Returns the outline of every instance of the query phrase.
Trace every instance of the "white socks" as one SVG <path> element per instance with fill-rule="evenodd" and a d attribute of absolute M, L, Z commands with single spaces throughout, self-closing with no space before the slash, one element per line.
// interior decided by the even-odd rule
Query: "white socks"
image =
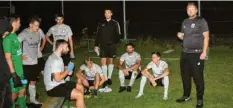
<path fill-rule="evenodd" d="M 147 79 L 145 76 L 142 76 L 140 83 L 140 87 L 139 94 L 143 94 L 144 87 L 146 83 Z"/>
<path fill-rule="evenodd" d="M 107 65 L 105 65 L 101 67 L 104 75 L 105 81 L 107 80 Z"/>
<path fill-rule="evenodd" d="M 169 84 L 169 80 L 168 76 L 165 76 L 162 81 L 162 82 L 164 86 L 164 97 L 168 98 L 166 97 L 168 97 L 168 92 Z"/>
<path fill-rule="evenodd" d="M 108 79 L 112 79 L 111 78 L 113 72 L 114 66 L 113 64 L 109 64 L 108 66 L 108 70 L 109 74 L 108 75 Z"/>
<path fill-rule="evenodd" d="M 125 76 L 122 70 L 119 70 L 119 76 L 121 88 L 122 87 L 126 86 L 124 85 L 125 77 Z"/>
<path fill-rule="evenodd" d="M 39 104 L 41 103 L 37 102 L 35 98 L 36 98 L 36 86 L 34 85 L 30 85 L 30 83 L 28 89 L 30 97 L 30 102 L 34 103 L 35 104 Z"/>
<path fill-rule="evenodd" d="M 129 85 L 128 86 L 132 87 L 132 85 L 133 85 L 136 78 L 138 74 L 137 71 L 133 71 L 132 74 Z"/>

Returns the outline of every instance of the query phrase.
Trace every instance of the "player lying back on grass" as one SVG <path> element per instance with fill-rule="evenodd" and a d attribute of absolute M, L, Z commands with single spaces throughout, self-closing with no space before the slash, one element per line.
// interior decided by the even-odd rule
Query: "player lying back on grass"
<path fill-rule="evenodd" d="M 142 76 L 143 75 L 141 79 L 140 85 L 140 89 L 138 95 L 135 97 L 137 98 L 141 97 L 143 94 L 143 90 L 147 80 L 148 77 L 149 81 L 150 79 L 151 85 L 155 87 L 157 84 L 163 86 L 164 86 L 164 95 L 163 99 L 166 100 L 168 99 L 168 92 L 169 80 L 168 75 L 169 73 L 168 68 L 168 64 L 164 61 L 160 60 L 160 58 L 161 54 L 158 52 L 152 52 L 152 60 L 142 72 Z M 151 69 L 153 74 L 149 73 L 149 70 Z"/>
<path fill-rule="evenodd" d="M 83 84 L 87 90 L 87 94 L 89 94 L 89 90 L 93 90 L 94 96 L 95 97 L 97 97 L 97 91 L 99 87 L 103 85 L 104 81 L 105 81 L 103 73 L 99 65 L 95 64 L 89 56 L 87 56 L 84 61 L 84 65 L 83 63 L 77 73 L 77 76 Z M 84 72 L 84 75 L 81 73 Z"/>

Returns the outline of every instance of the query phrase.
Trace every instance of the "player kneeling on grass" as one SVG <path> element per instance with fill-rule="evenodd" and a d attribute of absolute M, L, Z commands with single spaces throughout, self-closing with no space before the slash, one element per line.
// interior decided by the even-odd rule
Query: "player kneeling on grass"
<path fill-rule="evenodd" d="M 103 73 L 99 65 L 95 64 L 89 56 L 87 56 L 84 61 L 84 62 L 83 66 L 82 64 L 78 72 L 77 73 L 77 77 L 82 79 L 83 78 L 82 82 L 83 84 L 86 88 L 87 89 L 85 94 L 88 95 L 90 94 L 89 90 L 93 90 L 94 97 L 97 97 L 97 92 L 98 88 L 102 86 L 105 80 L 104 77 Z M 84 75 L 81 73 L 84 72 Z"/>
<path fill-rule="evenodd" d="M 119 92 L 122 92 L 126 90 L 129 92 L 131 92 L 131 88 L 136 78 L 139 78 L 141 75 L 140 71 L 141 57 L 139 53 L 138 55 L 138 53 L 134 51 L 134 45 L 131 43 L 129 43 L 125 45 L 126 49 L 127 52 L 123 54 L 120 58 L 119 63 L 119 73 L 120 85 L 121 83 Z M 124 82 L 125 80 L 126 79 L 130 79 L 130 82 L 126 89 Z M 125 66 L 122 65 L 125 64 Z"/>
<path fill-rule="evenodd" d="M 141 97 L 143 94 L 143 90 L 147 80 L 147 77 L 150 81 L 151 85 L 155 87 L 157 85 L 165 86 L 164 87 L 164 95 L 163 99 L 166 100 L 168 99 L 168 92 L 169 80 L 168 75 L 169 73 L 168 68 L 168 64 L 164 61 L 160 60 L 160 56 L 162 55 L 158 52 L 152 52 L 152 60 L 142 72 L 142 76 L 143 75 L 141 79 L 140 85 L 140 89 L 138 95 L 135 97 L 137 98 Z M 153 74 L 153 75 L 149 73 L 150 68 L 152 70 Z"/>
<path fill-rule="evenodd" d="M 62 58 L 60 57 L 64 54 L 67 54 L 69 50 L 67 41 L 63 40 L 57 40 L 56 43 L 55 49 L 56 47 L 56 49 L 52 55 L 50 55 L 46 62 L 44 72 L 44 82 L 48 96 L 55 97 L 64 97 L 69 100 L 76 100 L 76 108 L 85 108 L 84 99 L 84 95 L 83 97 L 84 92 L 83 87 L 81 84 L 75 82 L 69 81 L 65 81 L 65 77 L 69 76 L 67 75 L 72 75 L 74 64 L 70 62 L 67 67 L 68 68 L 64 68 L 64 64 Z"/>

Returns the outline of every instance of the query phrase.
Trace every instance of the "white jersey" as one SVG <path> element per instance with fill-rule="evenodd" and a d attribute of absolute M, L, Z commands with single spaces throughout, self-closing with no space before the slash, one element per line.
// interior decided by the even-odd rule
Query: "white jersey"
<path fill-rule="evenodd" d="M 134 65 L 135 65 L 137 60 L 141 60 L 141 58 L 140 54 L 136 53 L 138 52 L 133 52 L 130 56 L 128 53 L 124 53 L 120 58 L 121 61 L 124 62 L 126 68 L 128 68 Z"/>
<path fill-rule="evenodd" d="M 153 75 L 155 76 L 163 74 L 164 71 L 167 67 L 168 69 L 168 64 L 164 61 L 160 60 L 160 64 L 158 66 L 152 61 L 147 65 L 147 69 L 152 69 Z"/>
<path fill-rule="evenodd" d="M 41 31 L 43 30 L 39 28 L 38 33 L 39 31 L 40 36 L 40 40 L 44 39 L 43 40 L 45 39 L 45 35 L 43 31 Z M 41 58 L 43 56 L 41 50 L 40 52 L 40 48 L 39 46 L 38 50 L 38 58 Z M 41 45 L 41 42 L 39 44 L 40 47 Z"/>
<path fill-rule="evenodd" d="M 27 58 L 26 60 L 23 60 L 23 64 L 26 65 L 34 65 L 38 63 L 38 52 L 39 54 L 38 49 L 40 48 L 40 44 L 41 40 L 39 32 L 30 32 L 29 28 L 26 29 L 24 29 L 18 36 L 18 40 L 19 38 L 20 42 L 22 42 L 23 51 L 23 55 L 28 57 Z"/>
<path fill-rule="evenodd" d="M 101 75 L 103 75 L 102 68 L 101 70 L 100 66 L 94 63 L 93 63 L 91 68 L 85 67 L 87 66 L 83 64 L 82 66 L 81 64 L 80 70 L 84 71 L 85 76 L 87 80 L 94 80 L 95 79 L 95 75 L 98 73 Z"/>
<path fill-rule="evenodd" d="M 48 91 L 61 84 L 65 83 L 65 80 L 64 79 L 58 82 L 54 80 L 56 79 L 53 78 L 52 80 L 51 75 L 54 73 L 60 73 L 64 72 L 64 66 L 62 58 L 59 56 L 54 52 L 52 55 L 50 55 L 46 62 L 44 70 L 44 83 L 47 91 Z"/>
<path fill-rule="evenodd" d="M 68 41 L 69 37 L 73 35 L 73 34 L 70 27 L 68 25 L 64 24 L 60 25 L 55 25 L 49 29 L 49 30 L 46 34 L 46 36 L 50 36 L 53 35 L 54 43 L 53 48 L 53 52 L 55 50 L 56 40 L 62 39 Z"/>

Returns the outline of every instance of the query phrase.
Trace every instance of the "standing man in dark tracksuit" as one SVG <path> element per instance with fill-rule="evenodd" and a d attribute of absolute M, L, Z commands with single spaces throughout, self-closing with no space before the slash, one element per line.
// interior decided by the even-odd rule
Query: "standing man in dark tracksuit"
<path fill-rule="evenodd" d="M 12 95 L 11 88 L 9 84 L 9 80 L 11 76 L 11 72 L 10 71 L 4 55 L 2 44 L 2 39 L 7 33 L 5 32 L 8 24 L 8 21 L 4 19 L 3 18 L 0 22 L 1 26 L 0 27 L 0 62 L 1 60 L 0 65 L 0 70 L 1 68 L 0 75 L 0 108 L 11 108 L 12 106 L 12 97 L 11 97 Z"/>
<path fill-rule="evenodd" d="M 112 12 L 110 9 L 106 9 L 104 12 L 105 18 L 103 21 L 99 22 L 97 29 L 97 36 L 95 44 L 95 49 L 99 47 L 97 46 L 100 46 L 100 54 L 102 69 L 105 79 L 104 87 L 107 85 L 111 85 L 112 83 L 112 82 L 111 78 L 114 67 L 113 62 L 113 58 L 117 57 L 116 56 L 116 45 L 117 43 L 120 39 L 121 32 L 119 24 L 116 20 L 112 19 Z M 107 64 L 107 60 L 108 62 L 108 67 Z M 108 75 L 107 73 L 108 70 Z"/>
<path fill-rule="evenodd" d="M 189 18 L 185 19 L 182 24 L 181 31 L 177 35 L 179 39 L 183 40 L 183 51 L 181 57 L 180 63 L 182 82 L 183 80 L 183 97 L 180 98 L 175 101 L 179 103 L 183 102 L 188 101 L 192 98 L 190 98 L 191 88 L 191 79 L 193 78 L 194 82 L 196 86 L 197 96 L 197 103 L 196 107 L 198 108 L 202 108 L 203 106 L 204 85 L 204 79 L 203 74 L 204 66 L 204 62 L 207 55 L 207 51 L 209 42 L 209 31 L 207 23 L 204 18 L 197 16 L 198 9 L 194 3 L 189 3 L 187 6 L 187 13 L 189 17 Z"/>

